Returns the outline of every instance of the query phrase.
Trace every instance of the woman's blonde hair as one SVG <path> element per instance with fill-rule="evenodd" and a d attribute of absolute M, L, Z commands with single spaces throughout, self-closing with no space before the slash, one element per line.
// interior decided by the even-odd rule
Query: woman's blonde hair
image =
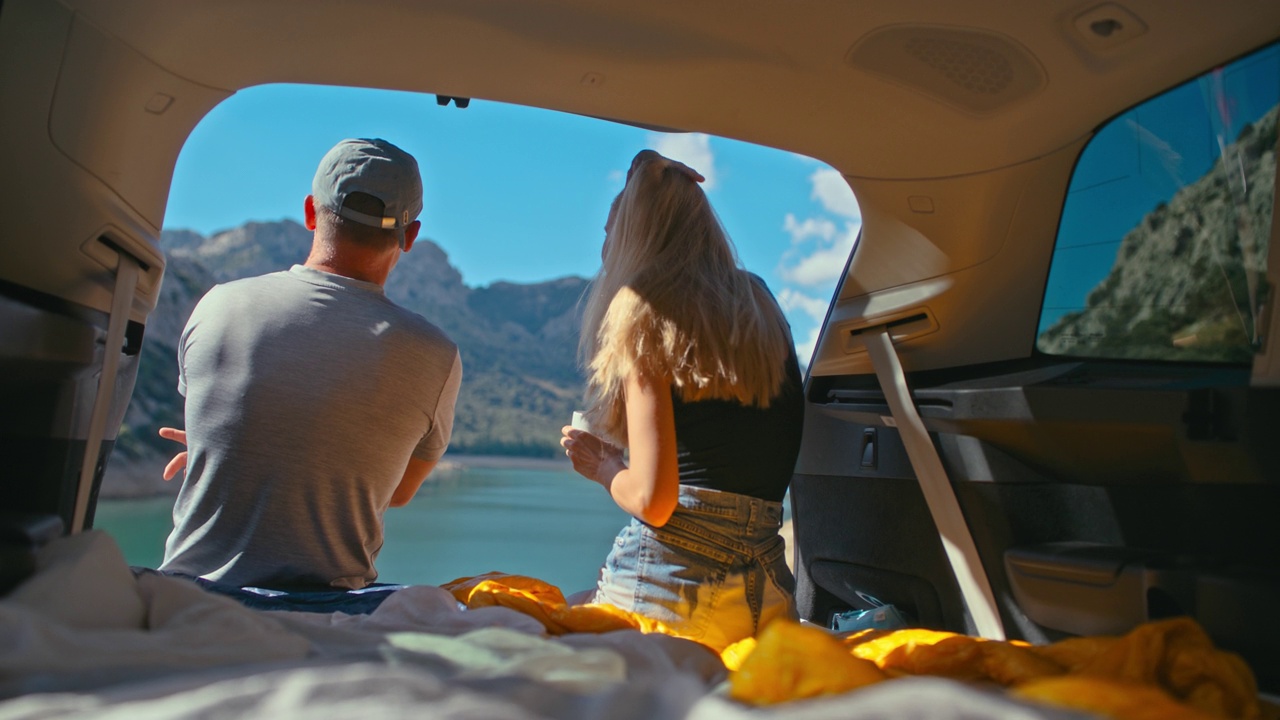
<path fill-rule="evenodd" d="M 669 381 L 684 402 L 721 398 L 765 408 L 780 389 L 792 340 L 788 324 L 765 285 L 742 268 L 729 239 L 703 191 L 686 168 L 648 149 L 636 155 L 625 187 L 610 209 L 602 268 L 594 279 L 586 302 L 579 351 L 587 373 L 588 420 L 594 428 L 624 445 L 626 440 L 625 383 L 634 371 L 654 381 Z"/>

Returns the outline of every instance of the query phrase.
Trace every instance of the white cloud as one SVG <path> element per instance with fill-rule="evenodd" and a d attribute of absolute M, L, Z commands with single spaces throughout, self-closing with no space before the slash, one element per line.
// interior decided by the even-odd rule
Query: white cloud
<path fill-rule="evenodd" d="M 837 248 L 827 248 L 816 252 L 804 258 L 792 267 L 785 267 L 780 270 L 780 274 L 788 281 L 807 286 L 813 286 L 831 283 L 837 280 L 844 267 L 844 261 L 847 257 L 847 253 L 839 252 Z"/>
<path fill-rule="evenodd" d="M 846 224 L 845 232 L 838 235 L 830 245 L 820 247 L 797 260 L 792 260 L 798 253 L 789 253 L 784 259 L 778 270 L 780 276 L 786 281 L 809 287 L 824 286 L 832 289 L 842 273 L 861 226 L 860 222 L 851 222 Z"/>
<path fill-rule="evenodd" d="M 806 367 L 811 361 L 830 302 L 825 299 L 834 292 L 861 229 L 861 212 L 851 188 L 839 172 L 826 165 L 810 173 L 811 199 L 820 203 L 823 210 L 814 216 L 801 219 L 791 212 L 785 215 L 782 228 L 791 238 L 790 247 L 782 255 L 776 272 L 783 281 L 796 287 L 784 287 L 777 293 L 778 301 L 792 326 L 796 341 L 797 358 Z"/>
<path fill-rule="evenodd" d="M 703 186 L 707 191 L 716 187 L 717 175 L 712 151 L 709 142 L 710 136 L 702 133 L 665 133 L 651 135 L 649 141 L 653 149 L 667 157 L 684 163 L 700 173 L 705 179 Z"/>
<path fill-rule="evenodd" d="M 807 368 L 811 361 L 819 337 L 821 326 L 814 326 L 810 329 L 806 340 L 795 342 L 797 358 L 802 368 Z"/>
<path fill-rule="evenodd" d="M 783 288 L 777 295 L 779 304 L 785 312 L 799 310 L 812 319 L 821 322 L 825 317 L 828 306 L 827 301 L 804 294 L 791 288 Z"/>
<path fill-rule="evenodd" d="M 783 229 L 791 235 L 793 245 L 798 244 L 811 237 L 816 237 L 824 241 L 829 242 L 834 238 L 837 232 L 837 228 L 834 222 L 821 218 L 809 218 L 800 223 L 794 215 L 789 213 L 785 216 Z"/>
<path fill-rule="evenodd" d="M 827 303 L 789 288 L 783 288 L 776 296 L 791 328 L 797 356 L 802 369 L 806 367 L 815 349 L 822 322 L 825 318 Z"/>
<path fill-rule="evenodd" d="M 815 171 L 811 177 L 812 188 L 811 198 L 818 200 L 827 211 L 847 218 L 860 221 L 861 217 L 860 212 L 855 196 L 843 176 L 836 170 L 829 168 L 825 168 Z"/>

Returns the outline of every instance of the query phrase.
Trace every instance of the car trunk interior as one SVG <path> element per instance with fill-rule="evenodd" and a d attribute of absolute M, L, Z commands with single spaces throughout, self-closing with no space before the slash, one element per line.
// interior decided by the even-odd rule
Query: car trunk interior
<path fill-rule="evenodd" d="M 1233 363 L 1080 356 L 1042 351 L 1036 347 L 1059 227 L 1073 171 L 1100 126 L 1137 103 L 1277 40 L 1280 3 L 1253 2 L 1227 13 L 1218 3 L 1125 2 L 1143 20 L 1144 34 L 1114 47 L 1091 36 L 1079 13 L 1094 6 L 1056 0 L 1035 12 L 999 0 L 959 3 L 684 4 L 671 0 L 636 7 L 567 0 L 529 5 L 504 0 L 366 4 L 396 20 L 380 30 L 353 24 L 376 49 L 364 55 L 342 40 L 352 28 L 351 4 L 239 1 L 200 6 L 156 0 L 4 0 L 0 14 L 0 150 L 18 170 L 0 177 L 6 224 L 0 282 L 0 452 L 5 461 L 0 592 L 30 574 L 33 549 L 55 536 L 92 527 L 96 493 L 133 387 L 148 314 L 154 308 L 166 262 L 157 245 L 175 161 L 188 134 L 209 109 L 239 89 L 274 82 L 365 86 L 523 104 L 645 126 L 703 132 L 801 153 L 828 163 L 846 177 L 862 207 L 862 235 L 833 300 L 807 375 L 804 441 L 791 489 L 800 614 L 822 625 L 840 611 L 890 603 L 922 626 L 981 634 L 957 575 L 878 368 L 861 344 L 880 327 L 892 341 L 915 407 L 948 479 L 1006 636 L 1040 643 L 1078 634 L 1119 633 L 1147 620 L 1188 614 L 1250 663 L 1265 691 L 1280 694 L 1280 522 L 1280 354 L 1275 311 L 1255 357 Z M 977 57 L 974 78 L 957 82 L 953 61 L 936 54 L 960 44 Z M 1280 234 L 1271 228 L 1268 277 L 1280 281 Z"/>

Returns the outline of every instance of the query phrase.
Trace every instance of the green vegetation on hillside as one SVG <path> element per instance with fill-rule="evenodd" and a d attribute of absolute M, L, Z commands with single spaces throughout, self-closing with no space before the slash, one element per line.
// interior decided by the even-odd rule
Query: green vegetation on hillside
<path fill-rule="evenodd" d="M 1276 161 L 1277 109 L 1273 108 L 1256 122 L 1245 127 L 1208 172 L 1198 180 L 1181 188 L 1168 202 L 1159 202 L 1120 242 L 1111 272 L 1088 294 L 1083 309 L 1065 315 L 1039 335 L 1036 346 L 1045 353 L 1108 358 L 1221 362 L 1246 364 L 1252 361 L 1259 332 L 1259 312 L 1268 297 L 1265 268 L 1272 221 Z M 1091 206 L 1084 212 L 1101 211 Z"/>

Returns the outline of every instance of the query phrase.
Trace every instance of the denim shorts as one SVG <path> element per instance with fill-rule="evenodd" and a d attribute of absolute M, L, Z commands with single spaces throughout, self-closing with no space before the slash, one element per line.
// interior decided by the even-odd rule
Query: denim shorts
<path fill-rule="evenodd" d="M 719 651 L 738 640 L 753 635 L 772 619 L 781 616 L 795 619 L 794 578 L 785 561 L 786 543 L 778 533 L 782 523 L 782 504 L 739 494 L 681 485 L 677 509 L 664 527 L 656 528 L 634 519 L 619 534 L 601 572 L 593 602 L 607 603 L 658 620 L 684 636 L 699 641 Z"/>

